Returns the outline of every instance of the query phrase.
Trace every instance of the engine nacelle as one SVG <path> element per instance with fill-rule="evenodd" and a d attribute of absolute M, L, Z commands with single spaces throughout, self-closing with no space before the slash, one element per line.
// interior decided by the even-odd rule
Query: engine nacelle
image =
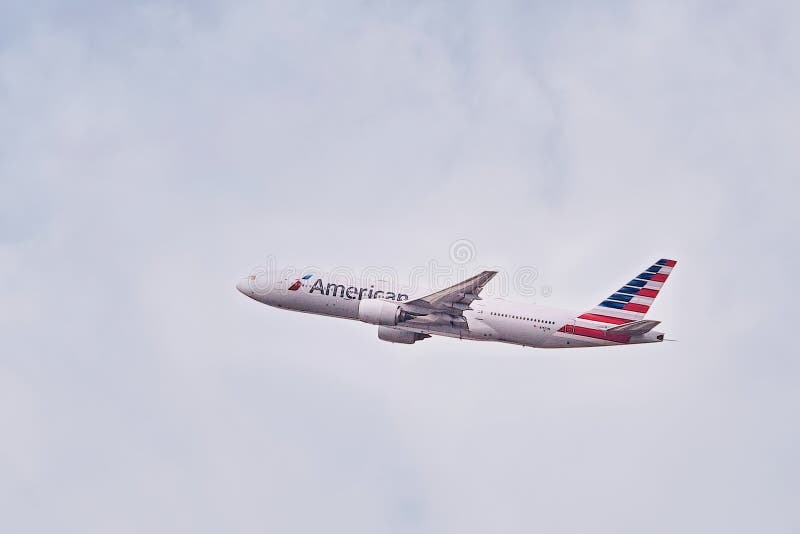
<path fill-rule="evenodd" d="M 429 337 L 427 335 L 395 328 L 384 326 L 379 326 L 378 333 L 378 339 L 394 343 L 412 344 L 419 340 Z"/>
<path fill-rule="evenodd" d="M 386 326 L 394 326 L 400 321 L 401 309 L 399 305 L 395 303 L 379 299 L 365 299 L 360 301 L 359 305 L 358 316 L 359 320 L 371 324 Z"/>

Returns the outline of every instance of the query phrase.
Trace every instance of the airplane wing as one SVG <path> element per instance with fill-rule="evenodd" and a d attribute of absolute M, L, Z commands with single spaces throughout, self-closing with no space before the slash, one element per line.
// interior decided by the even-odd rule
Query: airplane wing
<path fill-rule="evenodd" d="M 402 308 L 414 315 L 424 315 L 442 313 L 457 317 L 463 317 L 463 311 L 470 309 L 470 304 L 475 300 L 480 298 L 479 294 L 485 285 L 496 275 L 498 271 L 484 271 L 476 275 L 452 286 L 423 297 L 402 303 Z"/>

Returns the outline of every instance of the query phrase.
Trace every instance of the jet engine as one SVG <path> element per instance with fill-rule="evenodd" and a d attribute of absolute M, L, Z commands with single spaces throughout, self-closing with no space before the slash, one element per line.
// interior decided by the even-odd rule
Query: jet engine
<path fill-rule="evenodd" d="M 431 336 L 427 335 L 385 326 L 379 326 L 378 332 L 378 336 L 381 340 L 394 343 L 411 344 L 415 343 L 416 341 L 424 339 Z"/>
<path fill-rule="evenodd" d="M 400 322 L 402 310 L 398 304 L 380 299 L 364 299 L 359 302 L 358 319 L 364 322 L 377 325 L 393 326 Z"/>

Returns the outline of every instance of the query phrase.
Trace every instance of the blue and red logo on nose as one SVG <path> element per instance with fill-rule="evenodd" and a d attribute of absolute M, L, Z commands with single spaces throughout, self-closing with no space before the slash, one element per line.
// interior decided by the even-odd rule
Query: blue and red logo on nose
<path fill-rule="evenodd" d="M 306 274 L 306 275 L 301 278 L 302 279 L 298 279 L 287 289 L 290 291 L 297 291 L 302 285 L 302 280 L 307 280 L 311 278 L 313 274 Z"/>

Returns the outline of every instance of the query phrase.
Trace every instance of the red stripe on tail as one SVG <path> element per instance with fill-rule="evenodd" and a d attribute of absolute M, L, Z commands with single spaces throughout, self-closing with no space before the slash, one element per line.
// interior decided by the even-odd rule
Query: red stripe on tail
<path fill-rule="evenodd" d="M 570 325 L 567 325 L 558 330 L 560 332 L 598 339 L 602 339 L 619 343 L 628 343 L 630 339 L 629 335 L 616 332 L 610 332 L 602 330 Z"/>

